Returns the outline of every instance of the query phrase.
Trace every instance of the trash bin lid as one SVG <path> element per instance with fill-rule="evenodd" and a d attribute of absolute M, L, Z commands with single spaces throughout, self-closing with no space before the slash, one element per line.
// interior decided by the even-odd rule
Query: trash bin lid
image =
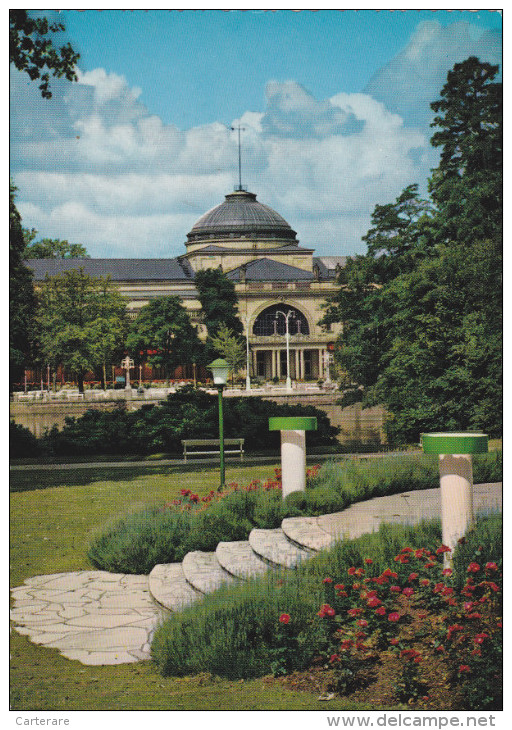
<path fill-rule="evenodd" d="M 317 430 L 317 417 L 269 417 L 269 431 L 296 430 L 300 430 L 304 431 L 313 430 Z"/>
<path fill-rule="evenodd" d="M 488 449 L 488 434 L 467 432 L 468 433 L 430 433 L 421 435 L 421 440 L 424 453 L 435 454 L 462 454 L 487 453 Z"/>

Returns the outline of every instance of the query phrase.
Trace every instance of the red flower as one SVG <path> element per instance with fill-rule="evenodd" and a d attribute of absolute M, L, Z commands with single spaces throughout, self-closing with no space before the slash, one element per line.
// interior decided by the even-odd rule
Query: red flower
<path fill-rule="evenodd" d="M 397 638 L 392 638 L 389 643 L 395 646 L 399 644 L 399 639 Z"/>
<path fill-rule="evenodd" d="M 487 633 L 483 632 L 482 633 L 475 636 L 474 641 L 477 644 L 483 644 L 483 643 L 489 636 Z"/>
<path fill-rule="evenodd" d="M 414 589 L 410 587 L 407 587 L 403 589 L 403 595 L 406 595 L 404 596 L 409 597 L 413 595 L 414 593 Z"/>
<path fill-rule="evenodd" d="M 375 613 L 378 615 L 382 616 L 386 615 L 386 610 L 384 606 L 381 606 L 375 610 Z"/>
<path fill-rule="evenodd" d="M 328 604 L 323 604 L 320 609 L 320 611 L 316 614 L 321 617 L 325 617 L 327 616 L 331 617 L 335 615 L 335 610 Z"/>
<path fill-rule="evenodd" d="M 361 614 L 362 613 L 362 609 L 360 608 L 352 608 L 347 611 L 348 615 L 352 617 L 355 617 Z"/>
<path fill-rule="evenodd" d="M 468 565 L 467 572 L 474 573 L 478 572 L 480 569 L 480 568 L 479 564 L 475 562 L 472 562 Z"/>
<path fill-rule="evenodd" d="M 372 596 L 373 597 L 368 598 L 367 603 L 368 607 L 373 608 L 379 607 L 382 602 L 381 600 L 377 598 Z"/>
<path fill-rule="evenodd" d="M 327 577 L 323 579 L 322 583 L 327 584 L 329 584 L 333 582 L 332 578 L 328 577 Z"/>
<path fill-rule="evenodd" d="M 450 576 L 453 574 L 453 570 L 451 568 L 447 568 L 443 570 L 442 573 L 443 576 Z"/>
<path fill-rule="evenodd" d="M 437 556 L 446 552 L 451 552 L 451 548 L 445 545 L 441 545 L 436 551 Z"/>
<path fill-rule="evenodd" d="M 430 583 L 430 580 L 428 579 L 423 579 L 420 581 L 420 585 L 423 587 L 427 587 Z"/>
<path fill-rule="evenodd" d="M 357 621 L 357 625 L 362 628 L 367 627 L 369 622 L 364 619 L 361 619 Z"/>
<path fill-rule="evenodd" d="M 365 561 L 365 564 L 369 565 L 373 564 L 373 560 L 369 558 L 365 558 L 364 563 Z"/>
<path fill-rule="evenodd" d="M 460 665 L 459 668 L 459 673 L 471 672 L 471 668 L 467 665 Z"/>
<path fill-rule="evenodd" d="M 286 613 L 283 613 L 279 618 L 279 622 L 284 624 L 288 624 L 290 620 L 290 615 Z"/>
<path fill-rule="evenodd" d="M 450 639 L 452 634 L 456 632 L 461 631 L 463 630 L 463 626 L 456 624 L 449 626 L 448 630 L 447 639 Z"/>
<path fill-rule="evenodd" d="M 421 655 L 414 649 L 405 649 L 400 652 L 400 657 L 405 659 L 409 661 L 413 661 L 417 663 L 421 662 Z"/>
<path fill-rule="evenodd" d="M 345 589 L 345 585 L 343 584 L 337 584 L 333 587 L 338 591 L 341 591 Z"/>
<path fill-rule="evenodd" d="M 340 658 L 339 654 L 334 654 L 330 656 L 329 662 L 332 663 L 336 662 L 340 660 Z"/>
<path fill-rule="evenodd" d="M 388 615 L 388 620 L 392 622 L 398 622 L 400 618 L 400 617 L 399 613 L 395 612 L 393 612 Z"/>
<path fill-rule="evenodd" d="M 350 567 L 347 572 L 348 572 L 348 575 L 352 576 L 356 574 L 356 568 L 354 567 Z"/>
<path fill-rule="evenodd" d="M 409 575 L 408 581 L 411 582 L 415 580 L 419 577 L 419 574 L 414 572 Z"/>
<path fill-rule="evenodd" d="M 401 592 L 401 588 L 399 586 L 393 585 L 391 586 L 390 587 L 390 592 L 399 593 Z"/>
<path fill-rule="evenodd" d="M 487 564 L 486 562 L 485 569 L 487 571 L 497 571 L 498 569 L 498 567 L 496 563 L 494 562 L 488 562 Z"/>

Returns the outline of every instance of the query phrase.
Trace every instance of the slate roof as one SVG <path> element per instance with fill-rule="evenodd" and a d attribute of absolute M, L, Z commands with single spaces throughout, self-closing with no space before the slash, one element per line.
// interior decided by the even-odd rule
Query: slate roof
<path fill-rule="evenodd" d="M 337 267 L 344 268 L 349 257 L 345 256 L 322 256 L 320 257 L 313 257 L 313 266 L 318 268 L 320 279 L 324 280 L 325 279 L 330 280 L 335 279 Z"/>
<path fill-rule="evenodd" d="M 164 259 L 102 259 L 92 258 L 70 259 L 30 259 L 26 261 L 27 265 L 34 273 L 35 281 L 43 281 L 46 275 L 53 276 L 65 272 L 81 268 L 87 274 L 93 277 L 97 277 L 110 275 L 112 281 L 188 281 L 193 282 L 194 275 L 189 263 L 178 258 Z"/>
<path fill-rule="evenodd" d="M 245 271 L 245 281 L 310 281 L 314 279 L 314 275 L 312 273 L 296 267 L 266 258 L 262 258 L 249 262 L 226 273 L 227 277 L 234 281 L 241 281 L 244 277 Z"/>

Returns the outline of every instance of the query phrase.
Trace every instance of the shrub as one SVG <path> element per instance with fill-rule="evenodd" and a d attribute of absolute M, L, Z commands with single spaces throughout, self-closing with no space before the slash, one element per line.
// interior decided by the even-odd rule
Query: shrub
<path fill-rule="evenodd" d="M 191 386 L 185 386 L 158 405 L 145 405 L 134 411 L 128 411 L 124 402 L 109 411 L 89 410 L 80 418 L 66 418 L 63 430 L 52 429 L 46 440 L 48 448 L 58 455 L 89 454 L 118 454 L 181 453 L 181 439 L 218 437 L 218 398 Z M 245 450 L 253 451 L 279 448 L 279 433 L 268 431 L 268 418 L 274 415 L 316 416 L 319 428 L 308 436 L 308 444 L 312 446 L 336 444 L 335 437 L 339 429 L 332 427 L 326 413 L 311 406 L 282 405 L 256 397 L 231 397 L 224 399 L 224 429 L 226 438 L 238 437 L 245 438 Z"/>
<path fill-rule="evenodd" d="M 153 657 L 163 675 L 181 675 L 207 671 L 232 678 L 255 677 L 271 672 L 277 676 L 320 663 L 331 671 L 333 686 L 339 693 L 347 693 L 362 681 L 371 684 L 371 669 L 378 666 L 382 651 L 392 658 L 398 671 L 394 685 L 395 699 L 418 708 L 427 707 L 430 675 L 422 672 L 423 663 L 436 664 L 435 682 L 443 676 L 454 705 L 437 709 L 489 710 L 501 708 L 501 603 L 502 581 L 501 562 L 491 561 L 481 545 L 490 536 L 497 551 L 500 543 L 499 518 L 495 517 L 481 519 L 472 535 L 455 553 L 455 562 L 464 577 L 461 591 L 452 572 L 443 567 L 444 546 L 440 545 L 440 523 L 422 523 L 419 527 L 383 526 L 378 533 L 339 544 L 287 573 L 271 573 L 244 584 L 226 586 L 167 621 L 157 630 L 152 646 Z M 468 551 L 477 544 L 477 555 Z"/>
<path fill-rule="evenodd" d="M 221 494 L 212 492 L 200 502 L 192 500 L 190 490 L 183 490 L 182 497 L 169 505 L 127 517 L 112 525 L 94 538 L 88 553 L 89 559 L 95 567 L 106 570 L 134 573 L 148 573 L 158 563 L 179 562 L 188 551 L 198 550 L 213 551 L 219 541 L 245 540 L 253 528 L 277 528 L 286 517 L 319 515 L 339 511 L 358 501 L 394 493 L 438 486 L 437 463 L 435 457 L 419 456 L 390 457 L 362 462 L 351 461 L 327 462 L 320 469 L 316 466 L 309 470 L 305 493 L 291 493 L 283 502 L 279 475 L 262 483 L 256 480 L 245 487 L 232 484 Z M 494 466 L 493 482 L 499 478 L 495 455 L 485 455 Z M 171 531 L 174 540 L 167 539 Z M 119 545 L 127 546 L 120 551 Z M 179 520 L 173 514 L 180 514 Z"/>
<path fill-rule="evenodd" d="M 41 453 L 41 449 L 37 439 L 30 430 L 14 422 L 14 420 L 10 420 L 9 427 L 9 454 L 11 458 L 23 458 L 36 456 Z"/>

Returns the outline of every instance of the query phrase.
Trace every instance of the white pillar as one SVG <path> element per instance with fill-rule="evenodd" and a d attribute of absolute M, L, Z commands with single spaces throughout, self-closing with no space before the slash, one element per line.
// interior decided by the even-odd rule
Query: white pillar
<path fill-rule="evenodd" d="M 318 375 L 319 379 L 323 378 L 323 358 L 324 350 L 319 348 L 317 352 L 318 358 Z"/>
<path fill-rule="evenodd" d="M 300 362 L 301 378 L 305 380 L 305 372 L 304 353 L 304 349 L 300 349 Z"/>
<path fill-rule="evenodd" d="M 297 348 L 295 351 L 295 379 L 297 380 L 301 380 L 300 367 L 299 351 Z"/>
<path fill-rule="evenodd" d="M 442 538 L 443 544 L 451 548 L 452 553 L 445 553 L 445 565 L 451 565 L 451 557 L 459 539 L 463 537 L 474 524 L 473 491 L 472 458 L 471 454 L 461 454 L 451 455 L 439 454 L 442 528 Z"/>
<path fill-rule="evenodd" d="M 305 491 L 306 485 L 306 450 L 305 431 L 301 430 L 281 430 L 281 454 L 282 476 L 282 491 L 283 499 L 290 493 L 296 491 Z"/>

